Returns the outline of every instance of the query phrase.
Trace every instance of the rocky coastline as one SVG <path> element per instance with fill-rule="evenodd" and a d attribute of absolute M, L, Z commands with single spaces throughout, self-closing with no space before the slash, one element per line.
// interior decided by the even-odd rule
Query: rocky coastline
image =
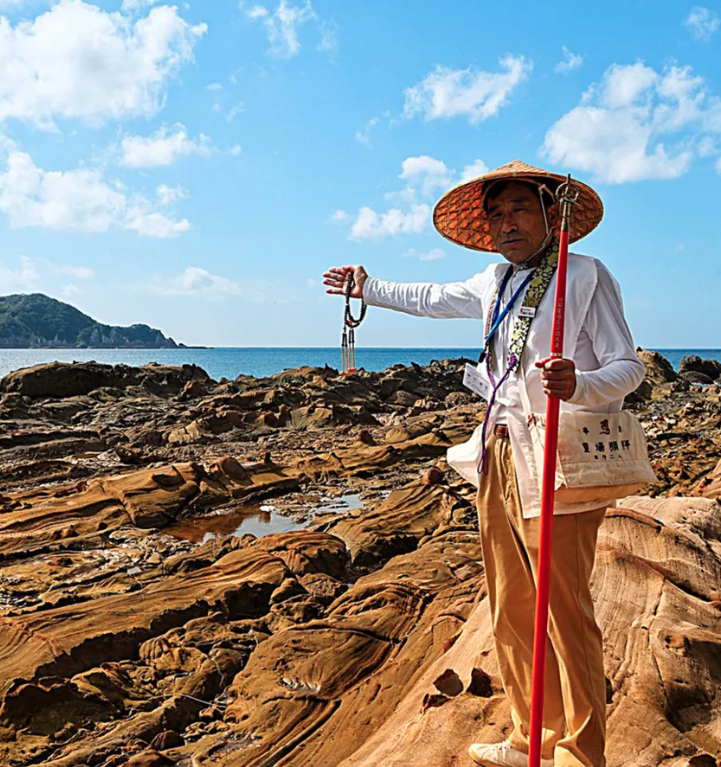
<path fill-rule="evenodd" d="M 211 380 L 200 367 L 149 365 L 141 368 L 85 363 L 44 365 L 8 374 L 0 383 L 0 765 L 62 767 L 302 767 L 393 767 L 415 763 L 443 767 L 467 764 L 466 747 L 473 741 L 501 739 L 511 723 L 494 658 L 473 492 L 445 464 L 446 448 L 466 439 L 483 415 L 476 398 L 461 386 L 463 359 L 343 377 L 331 368 L 299 368 L 262 379 Z M 640 351 L 649 375 L 628 403 L 644 423 L 658 482 L 609 511 L 601 532 L 593 592 L 605 640 L 609 724 L 608 767 L 715 767 L 721 758 L 721 364 L 687 357 L 678 374 L 658 353 Z"/>

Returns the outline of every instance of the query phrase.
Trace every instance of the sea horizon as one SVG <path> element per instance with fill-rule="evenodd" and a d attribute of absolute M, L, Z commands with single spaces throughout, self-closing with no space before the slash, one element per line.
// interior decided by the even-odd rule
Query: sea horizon
<path fill-rule="evenodd" d="M 241 375 L 264 377 L 289 369 L 304 366 L 341 368 L 341 355 L 339 347 L 313 346 L 297 347 L 285 346 L 244 347 L 240 346 L 166 349 L 0 349 L 0 378 L 15 370 L 51 362 L 84 362 L 93 361 L 104 364 L 138 366 L 154 362 L 173 365 L 194 364 L 202 368 L 215 380 L 223 378 L 231 380 Z M 459 347 L 363 347 L 356 350 L 357 367 L 370 371 L 382 371 L 395 364 L 428 364 L 434 359 L 468 358 L 475 359 L 479 349 Z M 721 349 L 705 348 L 656 348 L 652 349 L 663 355 L 677 369 L 684 356 L 697 355 L 703 358 L 721 360 Z"/>

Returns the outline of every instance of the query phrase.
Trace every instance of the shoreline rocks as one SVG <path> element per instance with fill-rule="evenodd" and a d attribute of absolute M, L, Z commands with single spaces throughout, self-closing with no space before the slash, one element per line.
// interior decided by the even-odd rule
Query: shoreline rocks
<path fill-rule="evenodd" d="M 5 767 L 120 767 L 124 765 L 255 767 L 262 765 L 353 767 L 459 764 L 472 740 L 503 740 L 511 722 L 495 661 L 473 489 L 446 467 L 445 450 L 470 436 L 484 411 L 461 387 L 463 360 L 342 377 L 330 368 L 301 368 L 263 379 L 214 382 L 201 371 L 159 366 L 131 369 L 85 363 L 61 369 L 51 394 L 52 371 L 44 367 L 0 382 L 0 686 L 0 763 Z M 704 767 L 721 758 L 719 672 L 721 645 L 721 386 L 695 387 L 683 381 L 662 357 L 647 353 L 649 393 L 630 405 L 644 424 L 660 484 L 619 503 L 602 525 L 593 588 L 605 640 L 609 699 L 608 767 Z M 198 527 L 191 537 L 177 532 L 184 523 Z"/>

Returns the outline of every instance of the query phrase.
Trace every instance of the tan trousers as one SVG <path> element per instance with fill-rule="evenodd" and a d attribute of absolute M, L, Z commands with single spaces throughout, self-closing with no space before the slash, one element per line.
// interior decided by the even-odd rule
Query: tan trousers
<path fill-rule="evenodd" d="M 549 617 L 549 642 L 547 654 L 542 758 L 555 760 L 555 767 L 604 767 L 605 725 L 605 684 L 602 636 L 595 619 L 589 583 L 594 563 L 597 534 L 605 514 L 604 509 L 554 517 Z M 529 753 L 530 711 L 534 625 L 540 518 L 523 519 L 509 438 L 493 435 L 489 443 L 488 474 L 482 476 L 478 496 L 478 512 L 495 642 L 504 689 L 511 704 L 514 727 L 509 738 L 511 745 L 523 753 Z"/>

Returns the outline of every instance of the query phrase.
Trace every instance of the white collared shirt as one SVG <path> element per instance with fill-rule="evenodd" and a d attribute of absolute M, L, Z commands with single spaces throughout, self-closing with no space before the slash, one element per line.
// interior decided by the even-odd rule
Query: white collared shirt
<path fill-rule="evenodd" d="M 609 412 L 621 411 L 624 397 L 636 389 L 645 376 L 645 367 L 638 357 L 624 315 L 619 286 L 607 268 L 597 260 L 569 253 L 565 354 L 576 363 L 576 387 L 573 397 L 562 404 L 562 408 Z M 524 512 L 524 516 L 536 516 L 540 509 L 540 501 L 531 479 L 536 477 L 535 461 L 528 448 L 530 442 L 518 386 L 524 386 L 533 412 L 545 413 L 546 399 L 542 389 L 540 371 L 534 364 L 549 354 L 556 279 L 555 274 L 533 320 L 518 375 L 512 374 L 498 395 L 492 423 L 509 422 Z M 383 307 L 418 316 L 437 318 L 467 318 L 481 320 L 483 325 L 479 330 L 480 345 L 487 316 L 508 265 L 498 263 L 465 281 L 442 284 L 432 283 L 400 283 L 368 278 L 364 284 L 363 297 L 368 305 Z M 521 295 L 500 327 L 494 343 L 494 376 L 504 371 L 513 327 L 523 301 Z M 528 273 L 522 271 L 514 275 L 514 286 L 506 289 L 506 301 Z M 557 505 L 557 514 L 589 510 L 578 505 L 563 508 Z M 478 368 L 485 375 L 485 364 Z M 525 454 L 526 467 L 520 453 Z"/>

